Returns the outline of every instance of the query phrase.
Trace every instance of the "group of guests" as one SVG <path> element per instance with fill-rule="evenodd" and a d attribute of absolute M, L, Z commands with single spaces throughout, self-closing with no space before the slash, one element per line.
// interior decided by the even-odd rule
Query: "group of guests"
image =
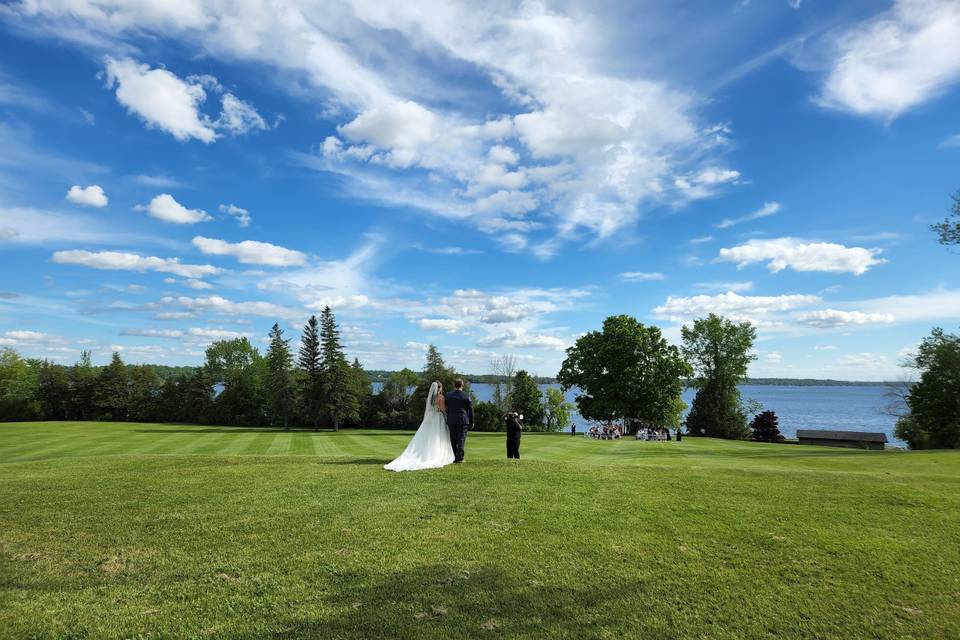
<path fill-rule="evenodd" d="M 586 437 L 598 439 L 609 439 L 609 440 L 621 438 L 623 434 L 620 426 L 615 424 L 609 424 L 596 425 L 592 425 L 585 434 Z"/>
<path fill-rule="evenodd" d="M 670 430 L 666 428 L 655 428 L 649 427 L 637 429 L 636 438 L 638 440 L 651 441 L 670 441 L 671 437 Z M 679 441 L 681 437 L 678 429 L 677 440 Z"/>
<path fill-rule="evenodd" d="M 619 425 L 611 423 L 591 425 L 583 435 L 588 438 L 608 440 L 619 439 L 624 436 L 623 428 Z M 663 427 L 639 427 L 636 432 L 635 438 L 638 440 L 649 441 L 669 441 L 672 439 L 670 429 Z M 682 436 L 679 428 L 676 432 L 676 440 L 681 441 Z M 574 426 L 572 433 L 576 433 Z"/>

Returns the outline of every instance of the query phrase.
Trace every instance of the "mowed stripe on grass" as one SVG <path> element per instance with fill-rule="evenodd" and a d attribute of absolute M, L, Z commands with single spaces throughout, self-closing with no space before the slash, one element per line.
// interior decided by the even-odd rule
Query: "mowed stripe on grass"
<path fill-rule="evenodd" d="M 466 465 L 395 475 L 379 468 L 405 448 L 411 432 L 351 430 L 337 433 L 181 425 L 43 423 L 0 425 L 0 625 L 5 637 L 446 638 L 740 637 L 960 638 L 960 544 L 960 457 L 957 452 L 877 452 L 695 439 L 666 443 L 592 441 L 560 434 L 526 434 L 521 461 L 505 461 L 504 434 L 469 434 Z"/>

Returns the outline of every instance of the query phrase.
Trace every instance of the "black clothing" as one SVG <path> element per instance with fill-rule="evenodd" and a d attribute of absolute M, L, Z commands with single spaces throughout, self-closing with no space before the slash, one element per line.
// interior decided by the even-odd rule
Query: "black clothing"
<path fill-rule="evenodd" d="M 676 440 L 677 442 L 681 442 L 682 440 L 682 434 L 680 430 L 678 429 L 676 433 Z"/>
<path fill-rule="evenodd" d="M 473 421 L 473 413 L 472 404 L 468 394 L 460 389 L 445 394 L 445 399 L 447 410 L 446 422 L 450 433 L 451 441 L 455 462 L 463 461 L 466 435 L 470 425 Z"/>
<path fill-rule="evenodd" d="M 505 419 L 507 430 L 507 437 L 506 441 L 507 453 L 507 458 L 519 459 L 520 455 L 519 450 L 523 424 L 516 415 L 508 414 Z"/>
<path fill-rule="evenodd" d="M 458 426 L 470 426 L 473 422 L 473 410 L 471 401 L 469 395 L 462 390 L 458 389 L 445 394 L 445 398 L 447 410 L 447 423 L 449 427 Z"/>

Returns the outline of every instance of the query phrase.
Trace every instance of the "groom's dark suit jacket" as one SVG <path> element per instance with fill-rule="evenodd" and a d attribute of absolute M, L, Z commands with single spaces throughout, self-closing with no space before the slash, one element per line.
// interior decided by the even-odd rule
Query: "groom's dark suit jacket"
<path fill-rule="evenodd" d="M 447 410 L 447 426 L 454 427 L 468 426 L 473 423 L 473 413 L 472 404 L 469 395 L 461 390 L 455 390 L 445 394 L 445 398 Z"/>

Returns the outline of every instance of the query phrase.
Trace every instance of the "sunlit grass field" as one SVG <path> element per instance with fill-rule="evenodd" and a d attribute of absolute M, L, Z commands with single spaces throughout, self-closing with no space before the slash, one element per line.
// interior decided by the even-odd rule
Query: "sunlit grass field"
<path fill-rule="evenodd" d="M 0 638 L 927 638 L 960 638 L 960 452 L 881 452 L 693 439 L 664 443 L 590 441 L 561 434 L 524 435 L 521 461 L 506 461 L 502 434 L 469 434 L 465 465 L 405 474 L 387 473 L 380 467 L 403 450 L 410 432 L 358 431 L 332 433 L 176 425 L 101 423 L 0 424 Z"/>

